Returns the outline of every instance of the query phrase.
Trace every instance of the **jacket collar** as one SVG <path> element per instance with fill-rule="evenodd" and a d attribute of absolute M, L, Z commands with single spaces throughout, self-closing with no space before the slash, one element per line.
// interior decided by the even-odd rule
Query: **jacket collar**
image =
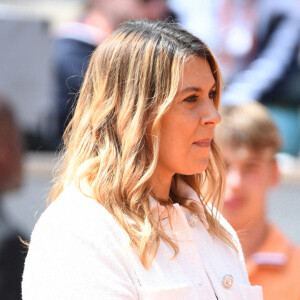
<path fill-rule="evenodd" d="M 179 196 L 181 197 L 188 198 L 187 203 L 191 202 L 192 201 L 197 202 L 199 209 L 200 215 L 200 219 L 203 224 L 206 228 L 208 231 L 209 227 L 208 222 L 205 214 L 203 205 L 196 192 L 187 184 L 182 180 L 180 178 L 177 182 L 177 187 Z M 171 211 L 168 211 L 168 208 L 164 205 L 161 204 L 150 195 L 149 198 L 150 211 L 157 220 L 158 216 L 160 216 L 161 220 L 162 220 L 166 219 Z M 179 206 L 179 204 L 175 202 L 172 206 L 173 208 Z"/>

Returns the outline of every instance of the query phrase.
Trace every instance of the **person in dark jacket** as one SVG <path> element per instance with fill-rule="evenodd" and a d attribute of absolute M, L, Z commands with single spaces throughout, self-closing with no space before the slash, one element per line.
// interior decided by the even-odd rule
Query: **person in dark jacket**
<path fill-rule="evenodd" d="M 2 211 L 1 198 L 7 191 L 13 190 L 20 186 L 22 173 L 21 160 L 21 144 L 20 135 L 14 120 L 12 111 L 9 108 L 4 102 L 0 100 L 0 298 L 4 300 L 21 300 L 21 282 L 25 257 L 25 250 L 19 238 L 21 235 L 18 231 L 11 226 Z"/>

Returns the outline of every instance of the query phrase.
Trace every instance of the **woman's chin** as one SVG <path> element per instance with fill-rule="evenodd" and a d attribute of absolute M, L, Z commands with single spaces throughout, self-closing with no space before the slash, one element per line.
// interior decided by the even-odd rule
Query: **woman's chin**
<path fill-rule="evenodd" d="M 193 166 L 187 170 L 187 169 L 180 173 L 180 174 L 185 175 L 194 175 L 199 174 L 203 172 L 207 169 L 208 165 L 208 160 L 207 158 L 207 162 L 203 162 L 199 165 L 197 166 Z"/>

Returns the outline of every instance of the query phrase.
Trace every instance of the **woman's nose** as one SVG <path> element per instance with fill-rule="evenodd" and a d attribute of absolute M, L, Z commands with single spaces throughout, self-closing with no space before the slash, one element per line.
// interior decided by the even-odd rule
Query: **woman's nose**
<path fill-rule="evenodd" d="M 209 102 L 206 105 L 206 109 L 201 119 L 201 124 L 203 125 L 210 126 L 214 126 L 221 122 L 221 117 L 218 111 L 213 102 L 209 99 L 208 98 Z"/>

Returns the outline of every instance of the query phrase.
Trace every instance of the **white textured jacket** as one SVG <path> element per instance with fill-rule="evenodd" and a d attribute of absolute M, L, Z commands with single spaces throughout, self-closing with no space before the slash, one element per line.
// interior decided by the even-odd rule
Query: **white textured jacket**
<path fill-rule="evenodd" d="M 212 237 L 201 220 L 193 224 L 189 221 L 189 211 L 175 203 L 171 214 L 173 235 L 176 239 L 179 246 L 179 254 L 172 259 L 174 252 L 170 247 L 161 241 L 158 252 L 153 264 L 149 269 L 145 269 L 141 264 L 137 255 L 129 246 L 129 239 L 126 233 L 118 224 L 109 212 L 94 200 L 83 195 L 76 189 L 75 185 L 71 185 L 45 211 L 36 225 L 32 235 L 28 255 L 26 259 L 22 286 L 23 300 L 122 300 L 150 299 L 155 300 L 208 300 L 212 299 L 225 300 L 257 300 L 262 299 L 261 286 L 250 287 L 243 257 L 238 240 L 239 254 L 216 237 Z M 199 200 L 195 192 L 186 186 L 181 186 L 182 195 L 191 199 Z M 221 222 L 236 238 L 236 234 L 227 222 L 221 217 Z M 152 209 L 165 209 L 151 199 Z M 166 230 L 170 229 L 168 220 L 165 220 L 164 226 Z"/>

